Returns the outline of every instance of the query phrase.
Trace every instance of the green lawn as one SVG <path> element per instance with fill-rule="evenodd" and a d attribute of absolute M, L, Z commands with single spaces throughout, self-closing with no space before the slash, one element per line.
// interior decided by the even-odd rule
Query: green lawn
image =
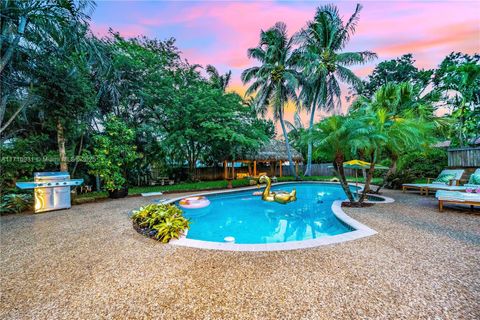
<path fill-rule="evenodd" d="M 182 192 L 197 191 L 221 189 L 225 189 L 227 186 L 227 181 L 223 180 L 218 181 L 207 181 L 187 183 L 179 183 L 174 185 L 134 187 L 129 188 L 129 195 L 134 196 L 149 192 L 162 192 L 167 193 Z M 85 203 L 108 198 L 108 193 L 104 191 L 99 192 L 92 192 L 78 195 L 74 200 L 74 203 Z M 328 181 L 334 177 L 332 176 L 314 176 L 310 177 L 302 177 L 303 181 Z M 232 183 L 234 188 L 248 186 L 250 179 L 244 179 L 240 180 L 233 180 Z M 278 181 L 282 182 L 295 180 L 292 176 L 278 178 Z M 382 178 L 374 178 L 372 183 L 377 184 L 381 182 Z M 347 177 L 348 181 L 353 182 L 355 181 L 355 177 Z M 364 181 L 363 177 L 359 177 L 358 179 L 359 183 Z"/>

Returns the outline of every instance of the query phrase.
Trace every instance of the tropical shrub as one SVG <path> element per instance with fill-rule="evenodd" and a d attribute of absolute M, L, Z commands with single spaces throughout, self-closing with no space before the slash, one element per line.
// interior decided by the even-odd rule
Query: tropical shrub
<path fill-rule="evenodd" d="M 402 170 L 394 173 L 392 173 L 386 177 L 385 186 L 386 188 L 393 189 L 400 189 L 403 183 L 411 183 L 415 181 L 418 177 L 410 170 Z"/>
<path fill-rule="evenodd" d="M 437 177 L 439 173 L 448 165 L 448 161 L 447 152 L 442 149 L 434 148 L 436 149 L 427 149 L 422 152 L 414 152 L 407 154 L 400 158 L 399 163 L 399 168 L 401 172 L 407 169 L 411 172 L 412 176 L 418 178 L 424 178 L 428 177 L 433 178 Z"/>
<path fill-rule="evenodd" d="M 90 174 L 98 174 L 104 183 L 103 188 L 108 191 L 114 191 L 124 188 L 126 183 L 126 171 L 129 165 L 138 157 L 134 143 L 134 131 L 128 127 L 126 123 L 111 115 L 105 123 L 105 129 L 102 134 L 98 134 L 93 137 L 94 143 L 93 151 L 94 161 L 89 162 Z"/>
<path fill-rule="evenodd" d="M 33 204 L 33 198 L 31 194 L 7 194 L 2 197 L 0 205 L 0 214 L 19 213 L 26 210 L 32 208 Z"/>
<path fill-rule="evenodd" d="M 183 217 L 183 213 L 176 205 L 150 204 L 133 212 L 132 219 L 137 230 L 143 234 L 156 239 L 162 242 L 166 243 L 175 238 L 179 238 L 189 227 L 189 220 Z"/>
<path fill-rule="evenodd" d="M 34 171 L 40 171 L 47 168 L 46 158 L 49 158 L 50 154 L 44 151 L 48 148 L 48 135 L 44 134 L 34 135 L 36 134 L 31 134 L 26 137 L 16 137 L 5 143 L 0 143 L 0 169 L 0 187 L 4 188 L 9 187 L 15 187 L 15 182 L 21 179 L 31 179 Z"/>

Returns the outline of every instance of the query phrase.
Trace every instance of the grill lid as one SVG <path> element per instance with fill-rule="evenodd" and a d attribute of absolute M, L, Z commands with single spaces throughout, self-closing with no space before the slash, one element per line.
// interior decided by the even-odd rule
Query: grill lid
<path fill-rule="evenodd" d="M 35 172 L 34 175 L 34 181 L 60 181 L 69 180 L 70 176 L 68 172 Z"/>

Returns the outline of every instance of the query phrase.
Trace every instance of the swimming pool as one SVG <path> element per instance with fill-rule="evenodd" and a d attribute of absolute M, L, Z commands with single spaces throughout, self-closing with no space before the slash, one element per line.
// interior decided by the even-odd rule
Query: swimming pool
<path fill-rule="evenodd" d="M 310 246 L 322 239 L 328 238 L 334 242 L 341 242 L 336 236 L 355 234 L 346 238 L 355 238 L 359 229 L 374 231 L 358 223 L 347 216 L 339 218 L 343 211 L 334 213 L 333 205 L 336 201 L 337 212 L 342 199 L 347 199 L 339 184 L 311 183 L 286 183 L 273 185 L 272 190 L 280 190 L 291 191 L 294 187 L 297 191 L 297 201 L 283 205 L 278 203 L 263 201 L 260 196 L 255 196 L 251 194 L 258 189 L 211 194 L 205 194 L 211 203 L 208 207 L 197 209 L 188 209 L 182 208 L 185 216 L 191 220 L 191 225 L 186 236 L 178 241 L 173 241 L 178 244 L 199 247 L 239 250 L 276 250 L 287 248 Z M 211 245 L 213 243 L 221 244 L 219 246 Z"/>

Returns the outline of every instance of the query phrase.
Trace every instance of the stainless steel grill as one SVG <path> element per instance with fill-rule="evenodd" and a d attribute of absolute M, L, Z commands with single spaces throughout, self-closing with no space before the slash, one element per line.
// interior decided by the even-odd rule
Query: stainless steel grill
<path fill-rule="evenodd" d="M 19 182 L 15 185 L 22 189 L 34 189 L 35 209 L 35 213 L 61 209 L 70 208 L 71 204 L 70 187 L 80 185 L 83 183 L 83 179 L 70 179 L 68 172 L 36 172 L 34 175 L 34 182 Z"/>

